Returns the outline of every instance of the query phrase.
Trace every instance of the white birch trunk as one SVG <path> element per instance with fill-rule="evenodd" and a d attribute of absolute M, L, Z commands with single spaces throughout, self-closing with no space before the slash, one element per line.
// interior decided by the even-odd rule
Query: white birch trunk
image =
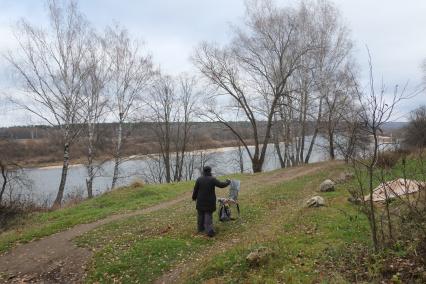
<path fill-rule="evenodd" d="M 117 141 L 115 153 L 113 177 L 112 182 L 111 189 L 113 189 L 117 186 L 116 185 L 118 178 L 119 170 L 119 166 L 121 161 L 121 157 L 122 137 L 122 127 L 123 121 L 122 123 L 121 113 L 118 127 L 117 136 Z"/>
<path fill-rule="evenodd" d="M 67 176 L 69 164 L 69 144 L 67 141 L 64 146 L 63 164 L 61 178 L 59 187 L 57 195 L 53 205 L 53 208 L 58 208 L 60 207 L 62 203 Z"/>

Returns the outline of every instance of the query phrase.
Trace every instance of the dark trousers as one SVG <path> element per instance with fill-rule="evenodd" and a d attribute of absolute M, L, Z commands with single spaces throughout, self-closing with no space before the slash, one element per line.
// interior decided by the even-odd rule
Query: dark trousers
<path fill-rule="evenodd" d="M 198 214 L 197 219 L 198 231 L 200 232 L 204 232 L 204 231 L 209 234 L 214 234 L 213 223 L 213 212 L 198 210 L 197 209 Z"/>

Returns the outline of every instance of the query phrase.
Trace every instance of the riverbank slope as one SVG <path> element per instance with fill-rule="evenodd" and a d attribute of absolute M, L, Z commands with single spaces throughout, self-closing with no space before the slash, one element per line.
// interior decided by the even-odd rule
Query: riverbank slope
<path fill-rule="evenodd" d="M 3 281 L 16 282 L 26 279 L 33 281 L 83 281 L 91 283 L 219 283 L 237 282 L 246 283 L 305 283 L 320 282 L 335 283 L 354 282 L 354 275 L 362 280 L 372 279 L 371 271 L 363 271 L 362 260 L 351 259 L 351 250 L 357 249 L 368 252 L 371 248 L 367 220 L 353 205 L 347 202 L 347 189 L 354 181 L 338 184 L 335 192 L 319 193 L 318 186 L 326 178 L 336 179 L 348 167 L 338 162 L 326 162 L 256 174 L 234 175 L 229 177 L 241 180 L 240 206 L 242 215 L 235 221 L 219 223 L 215 214 L 215 226 L 219 235 L 211 239 L 195 232 L 195 209 L 190 197 L 193 182 L 125 188 L 111 192 L 72 207 L 32 216 L 32 222 L 25 221 L 0 235 L 0 242 L 7 253 L 0 257 L 0 264 Z M 318 208 L 305 208 L 305 201 L 313 195 L 321 195 L 326 201 L 326 206 Z M 268 251 L 268 256 L 255 265 L 246 261 L 246 256 L 257 249 Z M 75 254 L 82 258 L 70 263 L 67 256 Z M 24 244 L 19 243 L 56 233 L 60 233 Z M 227 189 L 217 191 L 217 196 L 227 196 Z"/>

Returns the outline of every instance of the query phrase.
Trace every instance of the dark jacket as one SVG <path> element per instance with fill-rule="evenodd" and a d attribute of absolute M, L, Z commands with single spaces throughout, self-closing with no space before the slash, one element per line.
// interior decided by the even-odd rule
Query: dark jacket
<path fill-rule="evenodd" d="M 197 179 L 194 188 L 193 192 L 192 199 L 197 201 L 196 204 L 196 209 L 198 210 L 212 212 L 216 210 L 216 201 L 215 186 L 223 188 L 229 185 L 231 181 L 227 180 L 226 182 L 221 182 L 214 177 L 210 175 L 205 174 Z"/>

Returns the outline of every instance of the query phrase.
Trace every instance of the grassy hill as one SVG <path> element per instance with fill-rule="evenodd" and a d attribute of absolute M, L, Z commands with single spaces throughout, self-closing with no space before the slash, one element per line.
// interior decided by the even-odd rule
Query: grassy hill
<path fill-rule="evenodd" d="M 183 183 L 169 184 L 147 185 L 142 188 L 132 187 L 119 189 L 102 195 L 70 207 L 54 211 L 42 212 L 35 212 L 14 221 L 5 229 L 0 231 L 0 254 L 6 251 L 18 243 L 25 243 L 31 241 L 71 228 L 76 225 L 80 224 L 93 222 L 111 215 L 128 212 L 133 210 L 145 208 L 176 197 L 186 191 L 190 190 L 191 186 L 191 182 L 181 182 Z"/>
<path fill-rule="evenodd" d="M 288 175 L 282 170 L 259 175 L 242 177 L 241 208 L 241 218 L 235 221 L 225 223 L 215 222 L 218 233 L 217 237 L 210 239 L 194 233 L 195 225 L 194 205 L 189 201 L 151 214 L 138 216 L 122 222 L 111 223 L 78 238 L 77 243 L 96 251 L 89 270 L 88 282 L 138 282 L 148 283 L 163 276 L 159 283 L 185 282 L 197 283 L 209 280 L 218 283 L 229 282 L 252 283 L 276 282 L 295 283 L 309 283 L 320 280 L 344 279 L 339 273 L 330 274 L 326 266 L 321 265 L 327 261 L 327 252 L 335 254 L 344 252 L 347 246 L 355 243 L 369 244 L 367 221 L 350 205 L 346 202 L 347 192 L 343 186 L 339 186 L 336 192 L 322 194 L 327 200 L 328 206 L 321 208 L 305 208 L 304 204 L 307 198 L 317 194 L 319 184 L 326 178 L 335 177 L 343 170 L 345 166 L 334 164 L 323 164 L 317 171 L 289 180 L 297 171 L 292 172 Z M 267 262 L 252 268 L 246 261 L 246 255 L 258 247 L 266 247 L 273 252 Z M 217 195 L 225 195 L 224 189 Z"/>
<path fill-rule="evenodd" d="M 195 232 L 196 224 L 195 204 L 189 198 L 193 183 L 189 182 L 164 185 L 148 185 L 117 190 L 72 207 L 53 212 L 33 214 L 0 235 L 0 250 L 6 251 L 19 242 L 25 242 L 61 231 L 78 224 L 91 222 L 112 215 L 148 207 L 184 195 L 184 199 L 169 206 L 150 212 L 107 223 L 74 239 L 74 243 L 93 252 L 86 269 L 85 281 L 89 283 L 244 283 L 340 283 L 362 281 L 374 281 L 381 279 L 384 265 L 379 258 L 372 257 L 368 221 L 347 199 L 348 195 L 347 189 L 354 185 L 355 181 L 338 184 L 335 192 L 318 193 L 319 184 L 326 178 L 335 178 L 348 168 L 341 163 L 334 162 L 317 164 L 251 175 L 235 175 L 229 177 L 241 179 L 242 185 L 240 197 L 241 216 L 235 221 L 220 223 L 215 213 L 215 225 L 218 235 L 211 239 Z M 306 208 L 305 203 L 308 198 L 318 194 L 326 199 L 327 206 L 318 208 Z M 267 257 L 254 266 L 246 260 L 247 255 L 258 249 L 268 251 Z M 217 191 L 217 196 L 226 196 L 226 189 Z"/>

